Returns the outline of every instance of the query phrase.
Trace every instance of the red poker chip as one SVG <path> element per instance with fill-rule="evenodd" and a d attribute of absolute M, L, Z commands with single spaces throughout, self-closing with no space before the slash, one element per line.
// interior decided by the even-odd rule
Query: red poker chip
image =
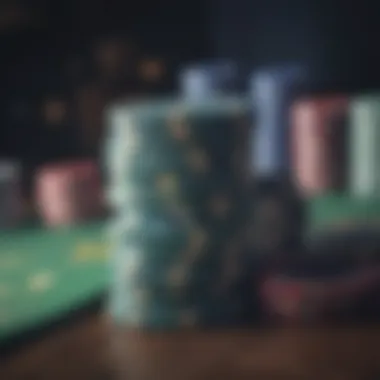
<path fill-rule="evenodd" d="M 272 316 L 280 316 L 286 319 L 291 319 L 296 318 L 300 313 L 303 296 L 303 290 L 301 285 L 295 282 L 287 281 L 278 277 L 275 276 L 269 277 L 263 282 L 261 289 L 261 295 L 265 310 Z"/>

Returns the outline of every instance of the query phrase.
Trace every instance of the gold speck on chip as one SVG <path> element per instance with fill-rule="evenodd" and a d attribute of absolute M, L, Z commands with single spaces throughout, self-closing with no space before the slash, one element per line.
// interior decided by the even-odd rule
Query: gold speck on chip
<path fill-rule="evenodd" d="M 186 116 L 183 112 L 177 111 L 172 113 L 169 117 L 167 121 L 167 125 L 171 135 L 175 140 L 181 141 L 185 141 L 189 139 L 190 137 L 190 127 L 187 120 Z"/>
<path fill-rule="evenodd" d="M 165 196 L 172 196 L 177 194 L 178 192 L 179 185 L 177 177 L 174 173 L 165 173 L 167 174 L 160 175 L 156 180 L 156 188 L 159 192 Z"/>
<path fill-rule="evenodd" d="M 207 234 L 204 230 L 200 229 L 195 229 L 190 235 L 190 248 L 194 250 L 199 250 L 203 249 L 206 244 L 208 239 Z"/>
<path fill-rule="evenodd" d="M 210 163 L 208 155 L 202 150 L 197 148 L 194 148 L 190 150 L 190 151 L 187 155 L 186 159 L 189 166 L 193 172 L 198 173 L 204 173 L 202 174 L 209 172 L 210 168 Z"/>
<path fill-rule="evenodd" d="M 192 265 L 202 254 L 207 243 L 208 237 L 206 233 L 201 229 L 195 229 L 190 233 L 188 245 L 184 251 L 183 256 L 185 261 L 188 265 Z"/>

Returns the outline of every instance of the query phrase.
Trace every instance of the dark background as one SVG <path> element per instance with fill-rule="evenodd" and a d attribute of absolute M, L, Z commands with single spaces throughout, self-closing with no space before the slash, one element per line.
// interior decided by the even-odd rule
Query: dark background
<path fill-rule="evenodd" d="M 12 1 L 0 2 L 0 15 L 4 15 L 0 21 L 0 49 L 1 53 L 0 66 L 0 156 L 19 158 L 24 152 L 20 139 L 27 138 L 33 140 L 32 110 L 40 98 L 48 94 L 67 92 L 87 79 L 86 60 L 94 41 L 104 35 L 123 33 L 131 38 L 142 52 L 149 55 L 158 55 L 168 61 L 174 71 L 177 65 L 185 61 L 198 59 L 210 54 L 209 14 L 207 5 L 203 1 L 181 2 L 170 0 L 163 3 L 143 0 L 129 2 L 118 0 L 49 0 L 36 1 Z M 8 25 L 7 21 L 11 18 L 9 10 L 20 4 L 34 20 L 21 25 L 17 24 Z M 71 78 L 74 83 L 70 83 L 65 75 L 67 66 L 73 63 L 83 68 L 76 78 Z"/>
<path fill-rule="evenodd" d="M 284 62 L 304 63 L 310 71 L 307 88 L 312 91 L 318 90 L 335 91 L 347 90 L 351 92 L 369 88 L 378 88 L 380 81 L 379 71 L 380 63 L 380 56 L 377 45 L 380 34 L 380 10 L 376 2 L 367 0 L 351 2 L 340 0 L 265 0 L 220 0 L 213 3 L 214 31 L 214 39 L 217 53 L 222 56 L 232 57 L 241 63 L 244 74 L 253 68 Z"/>
<path fill-rule="evenodd" d="M 240 64 L 243 80 L 252 69 L 270 64 L 292 62 L 305 64 L 310 73 L 305 87 L 305 91 L 341 91 L 356 92 L 370 88 L 377 89 L 380 84 L 380 56 L 377 42 L 380 34 L 379 9 L 375 2 L 363 1 L 351 3 L 340 0 L 264 0 L 242 0 L 184 1 L 168 0 L 163 2 L 143 0 L 128 2 L 120 0 L 54 0 L 19 1 L 14 0 L 0 2 L 0 33 L 0 156 L 20 158 L 25 152 L 25 146 L 20 140 L 28 140 L 28 145 L 35 143 L 36 127 L 32 122 L 33 107 L 44 94 L 66 92 L 73 86 L 86 80 L 86 56 L 95 39 L 105 34 L 122 32 L 132 37 L 141 50 L 149 54 L 162 56 L 170 63 L 173 79 L 178 66 L 186 62 L 215 56 L 232 58 Z M 5 20 L 9 19 L 7 7 L 19 3 L 31 13 L 33 21 L 25 25 L 7 26 Z M 82 73 L 70 81 L 63 73 L 69 64 L 83 65 Z"/>

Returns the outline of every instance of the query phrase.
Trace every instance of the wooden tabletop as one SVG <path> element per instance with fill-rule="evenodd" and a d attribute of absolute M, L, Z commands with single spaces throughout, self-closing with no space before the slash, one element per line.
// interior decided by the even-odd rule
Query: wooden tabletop
<path fill-rule="evenodd" d="M 380 325 L 363 327 L 291 329 L 261 329 L 203 332 L 160 333 L 148 334 L 116 331 L 102 314 L 93 314 L 76 323 L 54 332 L 10 356 L 0 364 L 0 376 L 1 380 L 30 379 L 42 380 L 79 379 L 178 380 L 209 379 L 228 380 L 252 379 L 259 380 L 293 379 L 322 380 L 380 380 Z"/>

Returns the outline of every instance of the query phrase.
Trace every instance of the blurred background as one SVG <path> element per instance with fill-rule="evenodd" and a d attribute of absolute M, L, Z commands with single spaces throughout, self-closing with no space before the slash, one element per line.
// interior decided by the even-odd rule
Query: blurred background
<path fill-rule="evenodd" d="M 147 96 L 173 90 L 173 74 L 180 63 L 210 55 L 210 38 L 207 5 L 200 2 L 179 4 L 172 0 L 163 5 L 153 2 L 128 3 L 121 1 L 58 1 L 53 3 L 48 1 L 6 1 L 1 3 L 1 15 L 0 26 L 2 55 L 1 66 L 1 122 L 0 155 L 5 158 L 21 160 L 25 171 L 24 195 L 29 195 L 30 185 L 27 181 L 37 166 L 57 160 L 97 155 L 103 128 L 103 108 L 111 101 L 126 97 Z"/>
<path fill-rule="evenodd" d="M 304 63 L 310 71 L 306 90 L 343 91 L 357 91 L 369 88 L 376 89 L 379 84 L 379 58 L 373 47 L 374 42 L 379 34 L 376 5 L 372 2 L 365 0 L 350 7 L 343 0 L 324 1 L 310 1 L 292 0 L 285 4 L 278 0 L 272 0 L 264 2 L 238 0 L 232 4 L 227 0 L 214 2 L 213 11 L 213 46 L 219 55 L 232 57 L 240 63 L 243 71 L 249 72 L 253 66 L 262 66 L 287 61 Z"/>
<path fill-rule="evenodd" d="M 129 96 L 145 95 L 173 90 L 175 74 L 179 65 L 208 57 L 228 57 L 238 62 L 243 76 L 257 66 L 289 62 L 305 64 L 310 71 L 305 90 L 338 91 L 360 91 L 378 86 L 380 79 L 378 67 L 380 58 L 374 46 L 380 31 L 376 11 L 367 0 L 351 8 L 343 1 L 310 1 L 292 0 L 286 5 L 277 0 L 264 2 L 238 0 L 232 4 L 226 0 L 216 2 L 206 1 L 181 2 L 167 1 L 161 4 L 151 1 L 141 1 L 133 4 L 120 1 L 14 1 L 2 1 L 0 27 L 2 59 L 1 64 L 1 123 L 0 156 L 8 158 L 16 158 L 26 164 L 28 175 L 38 165 L 62 157 L 96 154 L 102 129 L 101 110 L 110 99 Z M 146 61 L 159 61 L 160 69 L 150 66 Z"/>
<path fill-rule="evenodd" d="M 247 77 L 253 71 L 275 65 L 296 64 L 308 69 L 299 90 L 303 97 L 294 109 L 295 125 L 309 125 L 302 117 L 309 111 L 322 116 L 312 116 L 314 128 L 328 129 L 355 117 L 349 110 L 351 98 L 369 91 L 375 96 L 364 100 L 366 108 L 379 109 L 380 100 L 376 94 L 380 86 L 380 58 L 376 45 L 380 31 L 376 6 L 366 0 L 351 5 L 342 0 L 265 0 L 141 1 L 129 2 L 118 0 L 5 0 L 0 2 L 0 173 L 2 191 L 0 221 L 0 342 L 8 341 L 91 301 L 105 291 L 108 279 L 105 273 L 106 249 L 102 235 L 107 208 L 101 201 L 103 176 L 101 170 L 106 127 L 105 111 L 109 105 L 121 101 L 127 102 L 177 93 L 177 77 L 179 70 L 190 63 L 219 58 L 227 58 L 237 63 L 239 71 L 238 91 L 242 93 L 248 92 Z M 342 223 L 368 219 L 370 209 L 373 220 L 378 221 L 380 213 L 379 193 L 380 179 L 371 180 L 377 170 L 378 144 L 371 145 L 374 154 L 360 162 L 366 147 L 351 148 L 358 163 L 353 187 L 337 177 L 346 170 L 347 152 L 334 156 L 343 137 L 329 144 L 329 158 L 325 160 L 327 142 L 318 143 L 314 134 L 297 141 L 299 150 L 308 143 L 322 147 L 311 161 L 324 164 L 295 167 L 297 185 L 303 198 L 313 200 L 308 211 L 321 226 L 328 219 Z M 373 136 L 366 137 L 369 142 L 377 137 L 377 118 L 369 122 Z M 361 164 L 370 170 L 369 178 L 361 188 Z M 344 265 L 323 262 L 323 275 L 330 264 L 340 273 Z M 380 242 L 369 247 L 378 257 Z M 292 218 L 296 212 L 290 207 L 286 218 Z M 338 199 L 327 196 L 338 191 Z M 360 120 L 354 123 L 359 132 Z M 299 165 L 304 159 L 297 157 Z"/>

